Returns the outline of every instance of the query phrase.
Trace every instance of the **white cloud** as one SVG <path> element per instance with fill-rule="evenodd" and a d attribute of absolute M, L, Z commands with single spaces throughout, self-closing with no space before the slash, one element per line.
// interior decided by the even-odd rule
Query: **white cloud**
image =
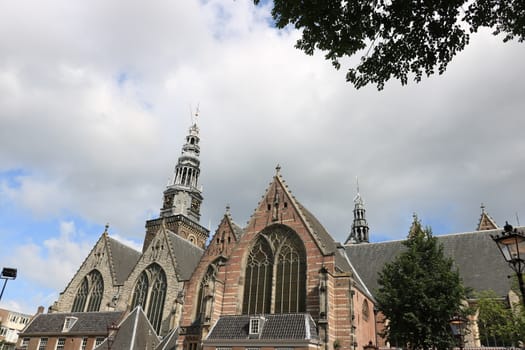
<path fill-rule="evenodd" d="M 204 187 L 203 223 L 215 228 L 228 202 L 234 217 L 241 225 L 247 220 L 273 174 L 277 162 L 296 197 L 311 210 L 338 240 L 344 240 L 351 226 L 355 180 L 359 176 L 373 240 L 377 235 L 404 238 L 415 210 L 425 222 L 440 222 L 447 230 L 464 231 L 476 228 L 481 201 L 499 224 L 524 211 L 525 202 L 520 195 L 525 174 L 525 143 L 517 132 L 525 127 L 523 93 L 525 46 L 514 42 L 505 44 L 485 31 L 473 36 L 470 46 L 453 60 L 446 73 L 403 88 L 391 81 L 380 93 L 370 86 L 357 91 L 344 81 L 344 71 L 335 71 L 320 53 L 309 57 L 292 47 L 299 34 L 291 28 L 281 32 L 267 25 L 269 8 L 256 8 L 248 1 L 215 0 L 205 1 L 164 1 L 146 5 L 138 1 L 94 1 L 83 3 L 56 0 L 44 2 L 10 2 L 0 12 L 0 171 L 22 169 L 17 186 L 2 180 L 0 201 L 26 209 L 33 215 L 61 220 L 68 214 L 98 225 L 110 222 L 112 235 L 125 240 L 140 240 L 144 233 L 144 219 L 158 214 L 166 179 L 171 175 L 190 121 L 189 106 L 201 105 L 201 183 Z M 53 255 L 60 254 L 56 235 L 42 243 L 36 239 L 17 248 L 37 284 L 62 290 L 64 277 L 55 275 L 46 282 L 41 276 L 43 265 L 49 271 L 72 274 L 90 245 L 101 232 L 86 232 L 91 241 L 77 234 L 61 234 L 72 254 L 63 267 Z"/>

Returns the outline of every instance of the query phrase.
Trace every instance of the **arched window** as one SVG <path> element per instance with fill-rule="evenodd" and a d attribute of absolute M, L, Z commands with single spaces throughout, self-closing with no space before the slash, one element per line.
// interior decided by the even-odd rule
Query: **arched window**
<path fill-rule="evenodd" d="M 89 274 L 84 277 L 75 297 L 72 308 L 71 312 L 84 312 L 99 311 L 104 291 L 104 287 L 103 278 L 101 274 L 98 270 L 92 270 Z"/>
<path fill-rule="evenodd" d="M 292 235 L 280 245 L 276 260 L 276 275 L 275 298 L 275 313 L 288 313 L 305 311 L 304 304 L 306 289 L 306 266 L 304 249 L 298 235 Z"/>
<path fill-rule="evenodd" d="M 259 234 L 248 256 L 245 272 L 243 307 L 243 314 L 278 313 L 304 312 L 306 296 L 306 252 L 302 242 L 295 232 L 283 225 L 274 225 Z"/>
<path fill-rule="evenodd" d="M 159 334 L 161 324 L 167 286 L 166 274 L 158 264 L 151 264 L 138 277 L 133 293 L 131 306 L 133 310 L 138 304 L 142 307 L 155 330 Z"/>

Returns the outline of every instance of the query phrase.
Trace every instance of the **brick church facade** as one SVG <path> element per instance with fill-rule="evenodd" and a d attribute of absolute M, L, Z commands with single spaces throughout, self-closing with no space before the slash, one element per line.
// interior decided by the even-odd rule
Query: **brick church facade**
<path fill-rule="evenodd" d="M 146 233 L 141 253 L 109 237 L 107 227 L 83 263 L 47 314 L 40 315 L 25 331 L 25 336 L 19 346 L 28 350 L 47 350 L 47 343 L 64 344 L 64 350 L 71 344 L 82 344 L 81 329 L 69 334 L 64 333 L 65 326 L 45 331 L 46 317 L 63 314 L 61 320 L 84 319 L 89 314 L 102 312 L 120 317 L 118 323 L 124 323 L 125 314 L 144 314 L 149 326 L 141 327 L 150 333 L 152 328 L 163 342 L 146 342 L 145 348 L 210 349 L 283 349 L 354 349 L 375 340 L 374 301 L 366 289 L 355 277 L 342 245 L 337 244 L 315 217 L 294 198 L 285 182 L 278 167 L 272 181 L 245 228 L 233 222 L 228 207 L 217 229 L 212 235 L 199 222 L 203 196 L 199 187 L 200 163 L 199 129 L 194 123 L 190 128 L 171 181 L 165 190 L 159 217 L 146 222 Z M 96 348 L 107 346 L 107 342 L 98 341 Z"/>
<path fill-rule="evenodd" d="M 376 319 L 373 291 L 377 288 L 377 276 L 382 267 L 403 250 L 400 241 L 369 244 L 369 231 L 364 204 L 359 192 L 354 200 L 354 219 L 349 236 L 344 245 L 336 242 L 317 219 L 292 194 L 278 167 L 270 183 L 245 227 L 241 227 L 234 222 L 228 207 L 216 231 L 212 233 L 200 224 L 200 209 L 204 198 L 199 185 L 200 167 L 199 129 L 194 123 L 190 128 L 170 182 L 164 191 L 159 217 L 146 222 L 146 232 L 142 251 L 137 251 L 109 236 L 107 228 L 47 314 L 38 314 L 21 334 L 18 348 L 25 350 L 91 350 L 95 349 L 200 350 L 292 350 L 357 350 L 366 346 L 388 345 L 378 340 L 378 332 L 383 326 Z M 493 289 L 503 297 L 510 289 L 509 282 L 502 277 L 509 273 L 489 235 L 500 230 L 482 206 L 482 215 L 476 232 L 439 237 L 447 254 L 454 259 L 466 286 L 476 291 Z M 102 320 L 95 327 L 88 320 Z M 481 335 L 472 342 L 479 345 Z"/>

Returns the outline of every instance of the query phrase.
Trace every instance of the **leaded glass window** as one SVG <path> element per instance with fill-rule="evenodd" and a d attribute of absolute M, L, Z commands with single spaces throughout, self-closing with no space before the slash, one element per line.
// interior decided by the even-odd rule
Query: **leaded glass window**
<path fill-rule="evenodd" d="M 152 264 L 147 267 L 139 276 L 136 283 L 132 299 L 132 309 L 139 305 L 142 307 L 155 330 L 159 334 L 161 325 L 167 286 L 167 281 L 165 271 L 157 264 Z"/>
<path fill-rule="evenodd" d="M 132 308 L 133 310 L 136 306 L 140 305 L 143 310 L 145 310 L 146 300 L 149 286 L 147 273 L 143 272 L 142 272 L 139 277 L 137 282 L 135 288 L 132 301 Z"/>
<path fill-rule="evenodd" d="M 306 254 L 303 242 L 293 230 L 283 225 L 273 225 L 260 233 L 248 255 L 245 272 L 244 296 L 243 301 L 243 314 L 278 313 L 304 312 L 306 296 Z"/>
<path fill-rule="evenodd" d="M 72 308 L 71 312 L 82 312 L 99 311 L 104 291 L 104 287 L 103 278 L 101 274 L 98 270 L 92 270 L 89 274 L 84 277 L 75 297 Z"/>
<path fill-rule="evenodd" d="M 304 304 L 306 289 L 306 266 L 304 250 L 302 243 L 297 235 L 291 235 L 280 245 L 276 260 L 275 308 L 274 313 L 289 313 L 305 311 Z"/>
<path fill-rule="evenodd" d="M 255 244 L 249 254 L 245 272 L 245 283 L 244 288 L 243 311 L 244 314 L 253 314 L 270 313 L 271 307 L 272 278 L 273 262 L 274 258 L 271 246 L 265 236 L 259 236 Z"/>

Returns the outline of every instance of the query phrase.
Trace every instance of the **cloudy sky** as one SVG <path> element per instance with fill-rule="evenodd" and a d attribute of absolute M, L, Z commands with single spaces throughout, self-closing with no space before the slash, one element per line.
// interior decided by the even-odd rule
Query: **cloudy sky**
<path fill-rule="evenodd" d="M 103 1 L 75 2 L 61 0 L 4 2 L 0 14 L 0 266 L 18 267 L 19 277 L 8 284 L 0 306 L 34 314 L 38 305 L 49 306 L 58 296 L 109 222 L 111 235 L 139 247 L 144 233 L 144 220 L 158 215 L 166 182 L 172 173 L 191 120 L 190 110 L 200 106 L 201 154 L 201 183 L 204 189 L 202 224 L 215 230 L 228 203 L 235 221 L 244 226 L 273 175 L 277 164 L 296 198 L 312 211 L 338 241 L 345 241 L 349 231 L 358 176 L 373 241 L 405 238 L 414 212 L 438 234 L 475 230 L 482 201 L 499 226 L 507 220 L 516 225 L 518 215 L 525 223 L 525 141 L 522 136 L 525 125 L 525 44 L 505 43 L 483 31 L 471 38 L 471 45 L 451 63 L 446 73 L 405 87 L 393 80 L 379 93 L 374 86 L 356 90 L 344 81 L 344 71 L 335 71 L 322 55 L 307 56 L 292 47 L 299 34 L 292 29 L 280 32 L 271 26 L 268 7 L 255 8 L 249 0 L 169 1 Z"/>

